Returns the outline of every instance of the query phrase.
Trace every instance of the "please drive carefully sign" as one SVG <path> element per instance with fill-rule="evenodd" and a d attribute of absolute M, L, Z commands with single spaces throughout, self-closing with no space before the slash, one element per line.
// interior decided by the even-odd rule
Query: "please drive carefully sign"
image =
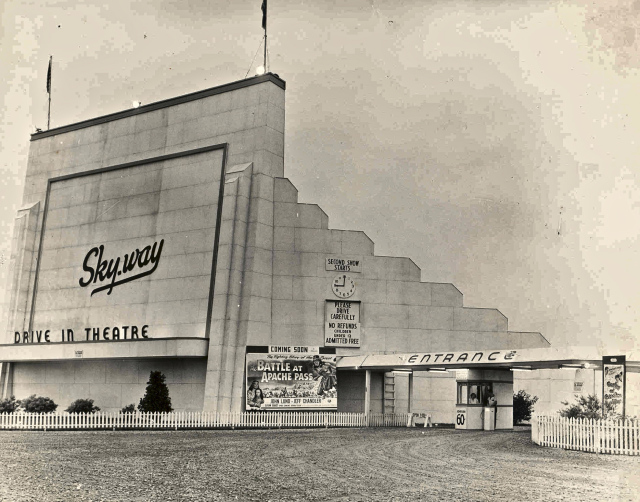
<path fill-rule="evenodd" d="M 360 302 L 345 301 L 339 300 L 330 300 L 326 302 L 325 311 L 325 346 L 350 347 L 361 347 L 360 311 Z"/>

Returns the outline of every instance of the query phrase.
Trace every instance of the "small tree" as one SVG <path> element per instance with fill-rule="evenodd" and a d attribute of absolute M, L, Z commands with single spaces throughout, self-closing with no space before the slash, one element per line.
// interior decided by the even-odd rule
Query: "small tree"
<path fill-rule="evenodd" d="M 165 382 L 165 376 L 159 371 L 151 371 L 144 397 L 142 397 L 138 406 L 138 410 L 142 412 L 171 412 L 173 409 L 171 405 L 171 401 L 168 388 Z"/>
<path fill-rule="evenodd" d="M 531 415 L 533 411 L 535 403 L 538 401 L 538 397 L 530 395 L 523 390 L 521 390 L 513 394 L 513 424 L 515 425 L 531 419 Z"/>
<path fill-rule="evenodd" d="M 77 399 L 69 405 L 69 407 L 65 410 L 69 413 L 92 413 L 100 411 L 100 407 L 94 406 L 94 399 Z"/>
<path fill-rule="evenodd" d="M 120 413 L 135 413 L 135 410 L 136 408 L 134 403 L 133 403 L 126 406 L 121 409 Z"/>
<path fill-rule="evenodd" d="M 15 399 L 15 395 L 0 401 L 0 413 L 12 413 L 18 409 L 20 405 L 20 401 Z"/>
<path fill-rule="evenodd" d="M 576 402 L 570 405 L 566 400 L 561 403 L 567 407 L 560 411 L 560 416 L 568 418 L 574 418 L 597 419 L 602 418 L 602 406 L 597 396 L 594 395 L 582 396 L 575 395 Z M 607 412 L 613 412 L 613 406 L 607 406 Z"/>
<path fill-rule="evenodd" d="M 21 406 L 26 412 L 35 413 L 52 413 L 57 409 L 58 405 L 54 403 L 54 401 L 47 397 L 38 397 L 34 394 L 22 400 L 21 401 Z"/>

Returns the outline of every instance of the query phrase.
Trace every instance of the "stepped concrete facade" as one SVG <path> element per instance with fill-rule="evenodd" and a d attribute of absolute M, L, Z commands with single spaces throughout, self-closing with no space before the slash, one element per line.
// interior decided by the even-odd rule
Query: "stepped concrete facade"
<path fill-rule="evenodd" d="M 164 372 L 176 410 L 240 411 L 246 408 L 246 353 L 270 346 L 320 347 L 325 354 L 345 355 L 548 347 L 548 342 L 539 333 L 509 332 L 507 319 L 498 309 L 464 307 L 462 293 L 452 284 L 423 282 L 421 271 L 410 258 L 376 256 L 373 242 L 363 231 L 330 229 L 328 214 L 317 205 L 299 202 L 296 188 L 284 175 L 285 83 L 274 74 L 249 79 L 32 135 L 22 208 L 16 216 L 12 247 L 9 315 L 0 346 L 2 396 L 47 395 L 63 406 L 77 398 L 92 398 L 103 410 L 116 410 L 141 398 L 150 370 Z M 358 309 L 358 343 L 353 346 L 327 344 L 327 312 L 337 300 L 335 284 L 343 270 L 329 264 L 350 261 L 355 264 L 347 275 L 352 285 L 347 302 Z M 413 410 L 432 413 L 435 421 L 452 422 L 455 410 L 456 376 L 419 373 L 413 384 Z M 377 374 L 371 380 L 371 411 L 406 411 L 407 387 L 401 374 Z M 342 370 L 338 375 L 338 411 L 363 411 L 364 372 Z"/>

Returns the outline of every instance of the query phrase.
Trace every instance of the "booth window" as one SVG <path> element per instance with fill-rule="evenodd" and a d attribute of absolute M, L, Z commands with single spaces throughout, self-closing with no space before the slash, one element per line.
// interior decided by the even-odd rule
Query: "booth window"
<path fill-rule="evenodd" d="M 457 404 L 467 404 L 467 384 L 465 383 L 458 383 Z"/>
<path fill-rule="evenodd" d="M 483 406 L 487 404 L 488 395 L 492 390 L 493 384 L 488 382 L 459 382 L 458 385 L 457 400 L 457 404 L 464 405 L 479 405 Z"/>

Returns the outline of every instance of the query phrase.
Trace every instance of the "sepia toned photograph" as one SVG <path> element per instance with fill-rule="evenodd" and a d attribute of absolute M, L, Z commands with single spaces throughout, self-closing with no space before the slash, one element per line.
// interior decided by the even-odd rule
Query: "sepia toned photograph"
<path fill-rule="evenodd" d="M 640 170 L 640 2 L 636 0 L 502 1 L 253 0 L 5 1 L 0 6 L 0 148 L 0 501 L 382 501 L 640 501 Z"/>

